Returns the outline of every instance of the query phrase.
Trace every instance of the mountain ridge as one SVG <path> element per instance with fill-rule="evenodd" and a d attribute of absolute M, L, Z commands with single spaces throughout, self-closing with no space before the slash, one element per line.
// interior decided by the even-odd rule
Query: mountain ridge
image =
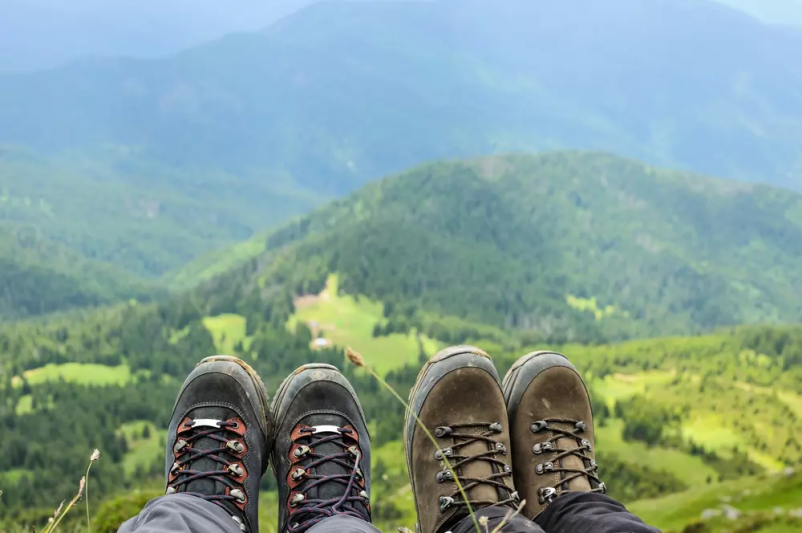
<path fill-rule="evenodd" d="M 566 148 L 605 150 L 659 164 L 711 174 L 797 186 L 802 108 L 795 80 L 802 80 L 799 66 L 785 58 L 802 55 L 802 36 L 773 29 L 716 3 L 692 1 L 669 3 L 620 0 L 600 6 L 588 0 L 540 4 L 510 0 L 490 12 L 482 2 L 432 2 L 322 3 L 307 7 L 259 33 L 228 37 L 161 61 L 101 62 L 100 66 L 81 65 L 33 75 L 0 77 L 0 94 L 10 110 L 0 116 L 9 125 L 0 142 L 24 142 L 45 151 L 110 143 L 141 149 L 145 155 L 173 165 L 196 161 L 234 171 L 252 167 L 289 175 L 302 186 L 329 193 L 347 193 L 370 178 L 400 171 L 422 161 L 503 151 Z M 41 128 L 47 117 L 58 127 Z"/>
<path fill-rule="evenodd" d="M 339 273 L 341 292 L 380 300 L 397 309 L 395 318 L 409 327 L 416 325 L 418 311 L 455 316 L 474 322 L 535 331 L 546 337 L 591 339 L 603 333 L 613 339 L 632 336 L 687 334 L 739 323 L 798 321 L 801 316 L 797 296 L 802 289 L 802 281 L 796 273 L 802 259 L 802 197 L 779 189 L 701 177 L 688 173 L 665 171 L 602 153 L 555 152 L 546 154 L 501 156 L 428 164 L 371 184 L 351 196 L 331 203 L 274 231 L 241 268 L 204 283 L 208 286 L 239 284 L 244 293 L 282 283 L 299 294 L 318 293 L 330 273 Z M 600 319 L 583 307 L 592 303 L 610 311 Z"/>

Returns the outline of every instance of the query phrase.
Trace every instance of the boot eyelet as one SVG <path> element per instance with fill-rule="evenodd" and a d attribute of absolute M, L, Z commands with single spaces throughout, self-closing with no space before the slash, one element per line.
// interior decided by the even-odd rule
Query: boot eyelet
<path fill-rule="evenodd" d="M 504 466 L 504 470 L 507 474 L 508 473 L 512 472 L 512 469 L 510 465 L 506 465 Z"/>
<path fill-rule="evenodd" d="M 591 460 L 590 463 L 590 467 L 593 468 L 597 468 L 598 465 L 597 464 L 596 460 Z"/>
<path fill-rule="evenodd" d="M 582 439 L 581 442 L 582 447 L 588 451 L 592 452 L 593 450 L 592 444 L 591 444 L 589 440 L 585 439 Z"/>
<path fill-rule="evenodd" d="M 531 424 L 530 428 L 533 433 L 537 433 L 541 431 L 547 427 L 547 423 L 544 421 L 536 421 Z"/>
<path fill-rule="evenodd" d="M 246 531 L 246 527 L 245 525 L 240 518 L 237 517 L 232 515 L 232 519 L 237 523 L 241 532 L 245 533 Z"/>
<path fill-rule="evenodd" d="M 171 474 L 175 474 L 181 470 L 181 464 L 180 466 L 178 462 L 174 462 L 170 470 Z"/>
<path fill-rule="evenodd" d="M 557 495 L 557 491 L 552 487 L 545 487 L 538 490 L 539 496 L 539 502 L 542 506 L 542 504 L 551 503 L 555 499 Z"/>
<path fill-rule="evenodd" d="M 553 449 L 553 446 L 551 442 L 546 442 L 542 443 L 538 443 L 533 446 L 533 454 L 539 455 L 545 451 L 549 451 Z"/>
<path fill-rule="evenodd" d="M 504 455 L 506 455 L 507 451 L 507 450 L 506 446 L 502 443 L 496 443 L 495 447 L 497 451 L 503 454 Z"/>
<path fill-rule="evenodd" d="M 175 445 L 174 447 L 174 451 L 176 454 L 180 454 L 184 448 L 188 445 L 188 442 L 184 440 L 178 440 Z"/>
<path fill-rule="evenodd" d="M 501 423 L 494 423 L 490 424 L 489 429 L 495 433 L 500 433 L 503 431 L 503 427 Z"/>
<path fill-rule="evenodd" d="M 229 494 L 235 498 L 238 503 L 243 503 L 246 501 L 246 497 L 243 491 L 239 489 L 233 489 L 235 490 L 231 490 Z"/>
<path fill-rule="evenodd" d="M 555 466 L 553 462 L 548 462 L 544 463 L 540 463 L 536 465 L 536 473 L 539 475 L 545 474 L 543 473 L 554 471 Z"/>
<path fill-rule="evenodd" d="M 301 447 L 297 448 L 293 451 L 293 455 L 295 458 L 299 458 L 305 455 L 310 452 L 310 448 L 307 446 L 299 446 Z"/>
<path fill-rule="evenodd" d="M 170 494 L 174 494 L 177 492 L 176 488 L 171 486 L 167 488 L 165 494 L 170 495 Z"/>
<path fill-rule="evenodd" d="M 446 470 L 447 471 L 442 471 L 437 473 L 436 478 L 437 482 L 440 483 L 453 480 L 453 477 L 450 471 Z"/>
<path fill-rule="evenodd" d="M 244 449 L 244 445 L 240 442 L 236 440 L 233 440 L 226 443 L 226 447 L 231 450 L 235 453 L 238 454 L 243 452 L 245 448 Z"/>
<path fill-rule="evenodd" d="M 600 482 L 599 485 L 600 492 L 603 494 L 605 494 L 607 493 L 607 489 L 605 484 L 604 482 Z"/>
<path fill-rule="evenodd" d="M 437 450 L 434 455 L 436 460 L 442 460 L 444 456 L 447 457 L 451 457 L 453 454 L 453 450 L 450 448 L 446 448 L 441 450 Z"/>
<path fill-rule="evenodd" d="M 369 499 L 368 494 L 367 492 L 363 490 L 364 491 L 360 491 L 359 496 L 366 500 L 366 501 Z"/>
<path fill-rule="evenodd" d="M 297 507 L 297 506 L 305 501 L 305 495 L 301 493 L 297 493 L 292 496 L 292 497 L 289 503 L 290 507 Z"/>
<path fill-rule="evenodd" d="M 442 427 L 437 427 L 435 430 L 435 436 L 439 438 L 450 436 L 453 432 L 452 428 L 445 426 L 440 426 Z"/>
<path fill-rule="evenodd" d="M 441 496 L 439 499 L 440 507 L 440 512 L 443 513 L 456 502 L 453 498 L 445 496 Z"/>
<path fill-rule="evenodd" d="M 587 426 L 584 421 L 580 421 L 575 424 L 575 429 L 577 433 L 581 433 L 587 431 Z"/>
<path fill-rule="evenodd" d="M 244 474 L 244 470 L 241 465 L 240 465 L 236 463 L 233 463 L 227 467 L 227 470 L 231 473 L 237 477 L 242 477 Z"/>
<path fill-rule="evenodd" d="M 302 468 L 298 468 L 292 473 L 291 477 L 293 481 L 297 481 L 306 475 L 306 471 Z"/>
<path fill-rule="evenodd" d="M 359 450 L 357 446 L 349 446 L 347 450 L 352 456 L 356 457 L 360 455 L 360 454 Z"/>

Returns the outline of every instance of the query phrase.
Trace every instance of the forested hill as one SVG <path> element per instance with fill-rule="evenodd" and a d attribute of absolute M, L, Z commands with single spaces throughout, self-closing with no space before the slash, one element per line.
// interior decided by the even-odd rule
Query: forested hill
<path fill-rule="evenodd" d="M 162 60 L 85 60 L 41 73 L 0 76 L 0 144 L 23 144 L 45 153 L 72 151 L 90 154 L 112 149 L 179 168 L 188 164 L 252 175 L 254 180 L 289 178 L 306 190 L 329 194 L 349 192 L 370 179 L 430 160 L 505 151 L 562 148 L 606 150 L 654 163 L 717 175 L 798 187 L 802 138 L 802 68 L 802 34 L 763 24 L 740 12 L 707 0 L 567 0 L 558 2 L 461 0 L 439 0 L 432 2 L 322 2 L 299 11 L 262 32 L 234 35 Z"/>
<path fill-rule="evenodd" d="M 800 321 L 802 310 L 802 197 L 783 190 L 699 177 L 688 173 L 664 171 L 606 154 L 559 152 L 538 155 L 512 155 L 430 164 L 372 184 L 344 200 L 337 201 L 270 234 L 264 253 L 237 273 L 230 272 L 205 285 L 214 301 L 252 299 L 261 287 L 288 284 L 295 294 L 318 293 L 330 273 L 339 273 L 340 291 L 382 300 L 393 328 L 421 327 L 437 338 L 440 325 L 428 321 L 429 314 L 458 317 L 469 323 L 524 329 L 546 338 L 592 339 L 694 332 L 728 324 Z"/>
<path fill-rule="evenodd" d="M 14 231 L 0 225 L 0 321 L 10 318 L 19 318 L 73 308 L 94 306 L 111 303 L 126 298 L 148 299 L 160 293 L 156 284 L 143 281 L 115 267 L 85 258 L 72 249 L 50 240 L 35 232 L 19 229 Z"/>

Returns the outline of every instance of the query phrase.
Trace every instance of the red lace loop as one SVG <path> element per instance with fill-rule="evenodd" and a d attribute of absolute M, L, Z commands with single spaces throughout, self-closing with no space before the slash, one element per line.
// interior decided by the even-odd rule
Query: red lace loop
<path fill-rule="evenodd" d="M 221 503 L 228 502 L 243 510 L 247 502 L 247 495 L 242 485 L 249 475 L 242 459 L 247 452 L 247 447 L 241 439 L 245 431 L 244 423 L 239 418 L 225 421 L 213 420 L 194 420 L 186 418 L 178 427 L 174 449 L 175 461 L 169 474 L 167 493 L 171 495 L 195 480 L 211 479 L 225 485 L 225 493 L 212 495 L 190 492 L 186 493 L 215 503 L 225 508 Z M 207 457 L 222 467 L 215 470 L 199 470 L 191 468 L 194 462 Z M 194 447 L 202 439 L 210 439 L 219 443 L 219 447 L 206 450 L 199 450 Z"/>

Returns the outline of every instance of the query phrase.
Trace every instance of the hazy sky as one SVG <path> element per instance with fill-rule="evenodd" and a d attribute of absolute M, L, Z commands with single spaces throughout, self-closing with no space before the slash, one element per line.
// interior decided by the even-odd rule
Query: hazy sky
<path fill-rule="evenodd" d="M 268 26 L 276 19 L 316 0 L 0 0 L 0 71 L 37 69 L 56 65 L 84 56 L 127 56 L 148 57 L 166 55 L 231 32 L 256 30 Z M 802 25 L 802 0 L 719 0 L 725 3 L 737 6 L 767 20 Z"/>
<path fill-rule="evenodd" d="M 266 27 L 278 18 L 314 0 L 0 0 L 0 70 L 38 68 L 55 65 L 82 56 L 149 56 L 169 54 L 181 49 L 236 31 L 252 31 Z"/>

